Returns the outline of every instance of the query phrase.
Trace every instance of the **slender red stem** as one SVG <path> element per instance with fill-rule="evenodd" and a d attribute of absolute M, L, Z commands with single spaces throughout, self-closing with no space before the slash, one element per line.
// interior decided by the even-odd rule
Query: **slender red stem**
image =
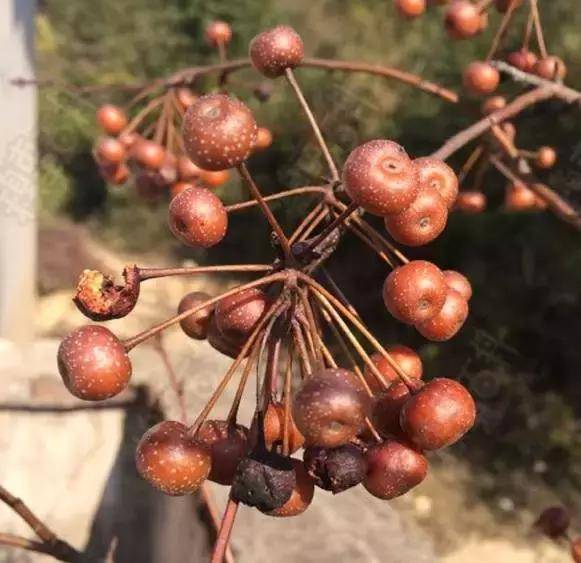
<path fill-rule="evenodd" d="M 222 563 L 228 546 L 239 505 L 237 501 L 230 497 L 224 514 L 222 520 L 220 528 L 211 559 L 211 563 Z"/>

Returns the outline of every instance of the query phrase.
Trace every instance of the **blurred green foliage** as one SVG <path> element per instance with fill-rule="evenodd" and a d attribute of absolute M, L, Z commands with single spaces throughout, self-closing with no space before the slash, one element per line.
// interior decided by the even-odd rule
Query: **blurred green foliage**
<path fill-rule="evenodd" d="M 480 426 L 459 449 L 481 469 L 498 473 L 514 467 L 529 471 L 541 459 L 549 465 L 545 478 L 560 487 L 581 484 L 581 440 L 576 419 L 581 411 L 581 347 L 578 340 L 581 334 L 581 248 L 578 234 L 548 213 L 509 215 L 500 209 L 503 181 L 492 174 L 487 181 L 492 210 L 479 217 L 452 216 L 446 233 L 429 248 L 411 251 L 410 256 L 431 258 L 444 268 L 460 269 L 470 277 L 475 289 L 470 322 L 457 339 L 442 345 L 428 345 L 413 330 L 387 322 L 380 295 L 385 267 L 357 243 L 345 241 L 329 268 L 369 321 L 387 340 L 399 340 L 420 348 L 432 375 L 462 375 L 477 397 L 482 414 Z M 439 9 L 412 23 L 397 18 L 390 1 L 236 0 L 171 0 L 159 4 L 143 0 L 46 0 L 37 17 L 39 74 L 58 82 L 82 86 L 142 82 L 168 74 L 180 68 L 216 60 L 216 54 L 204 43 L 204 26 L 217 17 L 233 24 L 232 56 L 244 56 L 249 39 L 268 24 L 289 23 L 299 30 L 311 56 L 357 59 L 397 66 L 460 91 L 461 69 L 471 60 L 484 57 L 499 19 L 493 12 L 488 32 L 475 40 L 459 43 L 446 38 Z M 44 88 L 40 92 L 41 208 L 46 215 L 65 214 L 87 222 L 103 239 L 121 249 L 169 248 L 184 252 L 167 234 L 164 205 L 151 207 L 140 201 L 130 187 L 107 188 L 98 175 L 89 151 L 97 135 L 93 111 L 104 100 L 124 104 L 128 98 L 123 89 L 111 89 L 108 95 L 81 96 L 62 88 Z M 478 118 L 480 100 L 465 98 L 456 106 L 399 83 L 363 75 L 348 75 L 304 69 L 297 73 L 339 163 L 362 140 L 377 137 L 396 138 L 413 155 L 429 154 L 449 136 Z M 263 80 L 252 70 L 237 74 L 230 87 L 254 109 L 258 121 L 273 130 L 275 141 L 270 150 L 252 157 L 251 166 L 260 186 L 267 192 L 317 182 L 325 170 L 297 104 L 282 80 L 274 81 L 274 93 L 268 104 L 260 104 L 250 93 Z M 532 149 L 541 144 L 556 145 L 560 156 L 558 168 L 546 177 L 554 188 L 581 205 L 581 114 L 552 101 L 525 112 L 519 119 L 518 145 Z M 568 62 L 570 85 L 581 89 L 581 14 L 573 0 L 541 1 L 548 48 Z M 266 228 L 254 212 L 233 215 L 227 239 L 217 249 L 196 258 L 217 261 L 246 256 L 251 262 L 270 255 Z M 287 228 L 306 212 L 308 201 L 273 205 Z M 217 192 L 227 202 L 239 200 L 243 193 L 234 179 Z M 524 23 L 522 13 L 506 47 L 517 48 Z M 453 157 L 452 165 L 460 165 L 467 151 Z M 507 93 L 518 91 L 506 82 L 500 88 Z M 212 79 L 203 83 L 209 90 L 216 86 Z"/>

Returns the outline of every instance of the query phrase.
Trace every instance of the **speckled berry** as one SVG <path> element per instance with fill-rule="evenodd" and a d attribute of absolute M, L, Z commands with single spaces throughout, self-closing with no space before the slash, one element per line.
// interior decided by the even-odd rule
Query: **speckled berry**
<path fill-rule="evenodd" d="M 438 378 L 429 382 L 403 405 L 400 420 L 401 427 L 409 440 L 421 450 L 435 450 L 446 447 L 456 442 L 470 430 L 474 424 L 476 417 L 476 406 L 473 398 L 466 388 L 456 381 L 445 378 Z"/>
<path fill-rule="evenodd" d="M 400 381 L 392 384 L 388 390 L 382 392 L 378 395 L 374 405 L 371 417 L 373 423 L 376 429 L 382 436 L 386 437 L 390 436 L 399 437 L 403 435 L 400 424 L 400 418 L 401 410 L 403 406 L 412 395 L 407 385 Z"/>
<path fill-rule="evenodd" d="M 268 306 L 269 302 L 268 296 L 259 288 L 251 288 L 234 294 L 219 301 L 216 306 L 215 313 L 216 325 L 220 333 L 229 339 L 235 342 L 244 342 L 248 337 L 262 317 Z"/>
<path fill-rule="evenodd" d="M 209 475 L 211 468 L 211 458 L 208 449 L 189 436 L 187 427 L 182 423 L 174 421 L 164 421 L 151 428 L 143 435 L 138 444 L 135 456 L 136 465 L 139 475 L 160 491 L 168 495 L 177 496 L 191 494 L 197 490 Z"/>
<path fill-rule="evenodd" d="M 132 366 L 123 344 L 111 331 L 104 327 L 96 325 L 89 325 L 75 329 L 64 338 L 59 347 L 57 357 L 59 372 L 67 389 L 76 397 L 90 401 L 98 401 L 110 398 L 118 394 L 126 388 L 132 373 Z"/>
<path fill-rule="evenodd" d="M 388 311 L 397 319 L 408 324 L 416 324 L 433 318 L 442 308 L 446 299 L 447 287 L 444 276 L 437 266 L 427 261 L 417 260 L 408 263 L 393 270 L 386 279 L 383 289 L 383 298 Z"/>
<path fill-rule="evenodd" d="M 528 73 L 532 72 L 538 60 L 537 55 L 531 51 L 523 48 L 517 51 L 512 52 L 508 54 L 506 59 L 509 64 L 522 71 Z"/>
<path fill-rule="evenodd" d="M 96 119 L 99 126 L 109 135 L 116 136 L 127 126 L 127 117 L 121 108 L 110 104 L 105 104 L 98 109 L 96 115 Z"/>
<path fill-rule="evenodd" d="M 498 88 L 500 81 L 500 75 L 499 71 L 487 62 L 479 61 L 474 61 L 468 65 L 463 74 L 463 83 L 466 89 L 473 94 L 480 95 L 487 95 L 492 93 Z"/>
<path fill-rule="evenodd" d="M 207 189 L 194 187 L 182 192 L 172 199 L 169 208 L 169 227 L 173 234 L 181 241 L 188 246 L 208 248 L 214 246 L 220 242 L 226 234 L 228 223 L 228 215 L 220 199 Z"/>
<path fill-rule="evenodd" d="M 487 198 L 484 192 L 472 190 L 459 191 L 459 193 L 454 208 L 456 210 L 466 214 L 478 214 L 483 212 L 487 206 Z"/>
<path fill-rule="evenodd" d="M 298 459 L 290 458 L 295 472 L 296 482 L 290 497 L 282 506 L 269 511 L 265 511 L 266 514 L 276 517 L 291 517 L 300 515 L 309 507 L 312 502 L 314 495 L 314 480 L 307 472 L 302 462 Z"/>
<path fill-rule="evenodd" d="M 192 338 L 200 340 L 205 339 L 207 335 L 209 322 L 214 310 L 214 305 L 212 305 L 188 316 L 180 321 L 180 325 L 185 334 Z M 181 299 L 178 308 L 178 315 L 187 310 L 198 306 L 212 298 L 206 292 L 195 291 L 187 294 Z"/>
<path fill-rule="evenodd" d="M 435 188 L 443 199 L 448 209 L 452 208 L 456 200 L 458 193 L 458 179 L 453 169 L 441 160 L 430 157 L 422 157 L 414 160 L 413 163 L 418 171 L 420 188 L 430 187 Z"/>
<path fill-rule="evenodd" d="M 426 458 L 411 446 L 393 439 L 389 439 L 384 442 L 373 446 L 367 452 L 367 458 L 368 468 L 366 477 L 363 482 L 365 489 L 375 497 L 385 500 L 396 498 L 406 493 L 423 481 L 427 475 L 428 465 Z"/>
<path fill-rule="evenodd" d="M 451 37 L 457 39 L 465 39 L 477 35 L 482 29 L 482 17 L 477 7 L 468 0 L 454 0 L 450 5 L 445 16 L 445 24 L 446 30 Z"/>
<path fill-rule="evenodd" d="M 352 151 L 347 159 L 343 171 L 343 182 L 346 190 L 351 199 L 367 211 L 376 215 L 383 216 L 400 212 L 407 208 L 415 199 L 419 191 L 419 180 L 418 173 L 411 160 L 403 148 L 395 142 L 387 140 L 373 140 L 359 146 Z"/>
<path fill-rule="evenodd" d="M 448 288 L 444 304 L 439 312 L 433 317 L 415 325 L 416 328 L 421 335 L 430 340 L 440 342 L 449 340 L 458 333 L 464 324 L 469 314 L 469 309 L 467 301 L 461 294 L 453 289 Z"/>
<path fill-rule="evenodd" d="M 210 451 L 212 463 L 212 467 L 208 479 L 223 485 L 230 485 L 233 481 L 237 466 L 241 459 L 246 455 L 248 446 L 248 429 L 241 425 L 222 420 L 206 420 L 196 434 L 196 440 Z"/>
<path fill-rule="evenodd" d="M 211 94 L 199 98 L 188 110 L 184 118 L 182 131 L 186 151 L 191 160 L 201 168 L 212 171 L 228 169 L 239 165 L 247 159 L 255 145 L 257 133 L 257 126 L 251 111 L 245 104 L 234 98 L 223 94 Z"/>
<path fill-rule="evenodd" d="M 436 188 L 429 186 L 423 186 L 420 190 L 416 198 L 407 209 L 397 214 L 387 216 L 384 222 L 386 229 L 395 241 L 408 246 L 422 246 L 436 239 L 444 230 L 447 223 L 448 211 L 446 203 Z"/>
<path fill-rule="evenodd" d="M 456 271 L 452 270 L 447 270 L 443 272 L 448 287 L 456 291 L 467 301 L 471 299 L 473 292 L 471 284 L 469 280 L 462 274 Z"/>
<path fill-rule="evenodd" d="M 292 28 L 283 24 L 272 29 L 262 32 L 253 38 L 250 44 L 249 51 L 250 58 L 254 67 L 261 73 L 269 78 L 274 78 L 283 74 L 287 68 L 292 69 L 300 65 L 304 57 L 304 46 L 301 38 L 297 32 Z"/>
<path fill-rule="evenodd" d="M 412 349 L 403 345 L 392 345 L 385 348 L 386 351 L 406 375 L 414 379 L 421 379 L 423 374 L 423 366 L 420 356 Z M 399 381 L 400 379 L 396 372 L 390 364 L 381 353 L 377 352 L 371 355 L 370 359 L 382 375 L 387 384 Z M 373 393 L 386 389 L 378 382 L 376 377 L 367 365 L 363 372 L 365 378 Z"/>

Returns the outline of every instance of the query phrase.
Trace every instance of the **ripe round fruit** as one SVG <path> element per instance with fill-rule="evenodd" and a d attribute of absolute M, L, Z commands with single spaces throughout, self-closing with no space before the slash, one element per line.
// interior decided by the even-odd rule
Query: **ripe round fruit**
<path fill-rule="evenodd" d="M 535 193 L 522 183 L 514 183 L 507 186 L 505 194 L 505 200 L 504 204 L 506 209 L 512 211 L 528 211 L 537 209 L 537 197 Z"/>
<path fill-rule="evenodd" d="M 257 126 L 251 111 L 245 104 L 224 94 L 211 94 L 199 98 L 188 110 L 185 115 L 182 130 L 186 152 L 192 161 L 197 165 L 206 170 L 223 170 L 237 166 L 246 160 L 255 144 L 257 132 Z"/>
<path fill-rule="evenodd" d="M 441 234 L 445 228 L 448 215 L 447 206 L 439 191 L 432 187 L 423 187 L 416 198 L 406 210 L 394 215 L 387 216 L 384 221 L 386 229 L 397 242 L 410 246 L 420 246 L 431 242 Z"/>
<path fill-rule="evenodd" d="M 163 166 L 165 159 L 165 150 L 160 144 L 146 139 L 142 139 L 135 143 L 131 152 L 132 158 L 140 165 L 147 169 L 155 171 L 159 170 Z"/>
<path fill-rule="evenodd" d="M 565 534 L 570 526 L 571 518 L 569 511 L 564 506 L 552 506 L 545 509 L 539 516 L 535 524 L 535 525 L 542 533 L 551 538 L 555 539 Z"/>
<path fill-rule="evenodd" d="M 98 161 L 105 164 L 120 164 L 124 159 L 126 155 L 126 150 L 122 143 L 117 139 L 110 137 L 106 137 L 99 141 L 95 149 Z"/>
<path fill-rule="evenodd" d="M 400 424 L 400 416 L 402 407 L 409 399 L 411 395 L 409 388 L 401 381 L 392 384 L 388 390 L 382 392 L 377 399 L 374 405 L 371 418 L 374 425 L 378 432 L 383 436 L 390 436 L 399 437 L 403 435 Z"/>
<path fill-rule="evenodd" d="M 196 491 L 208 476 L 211 468 L 211 457 L 207 448 L 188 436 L 188 429 L 184 424 L 174 421 L 163 421 L 148 430 L 139 441 L 136 451 L 135 457 L 137 469 L 142 478 L 165 494 L 175 496 L 190 494 Z"/>
<path fill-rule="evenodd" d="M 81 399 L 91 401 L 98 401 L 110 398 L 118 394 L 126 388 L 132 373 L 132 366 L 123 344 L 112 332 L 103 326 L 93 325 L 76 328 L 66 336 L 61 343 L 58 350 L 57 359 L 59 372 L 67 389 L 75 396 Z"/>
<path fill-rule="evenodd" d="M 259 288 L 251 288 L 236 293 L 219 301 L 216 306 L 214 314 L 216 325 L 220 333 L 233 342 L 244 342 L 248 337 L 262 317 L 269 305 L 269 300 L 267 295 Z"/>
<path fill-rule="evenodd" d="M 443 306 L 439 312 L 429 320 L 416 324 L 415 326 L 419 333 L 429 340 L 440 342 L 448 340 L 457 334 L 467 319 L 469 311 L 468 304 L 465 298 L 459 293 L 453 289 L 448 288 L 446 298 Z"/>
<path fill-rule="evenodd" d="M 215 47 L 220 44 L 225 45 L 231 42 L 232 34 L 232 30 L 230 25 L 226 22 L 217 20 L 210 23 L 207 27 L 205 33 L 205 37 L 209 44 Z"/>
<path fill-rule="evenodd" d="M 207 189 L 193 187 L 184 191 L 172 199 L 169 208 L 169 227 L 173 234 L 186 245 L 206 248 L 214 246 L 220 242 L 225 236 L 228 224 L 228 215 L 220 199 Z"/>
<path fill-rule="evenodd" d="M 383 298 L 388 311 L 397 319 L 408 324 L 416 324 L 430 319 L 440 312 L 446 300 L 447 287 L 443 273 L 433 264 L 427 261 L 417 260 L 408 263 L 393 270 L 386 279 L 383 288 Z"/>
<path fill-rule="evenodd" d="M 531 51 L 523 48 L 523 49 L 509 53 L 506 60 L 509 64 L 522 71 L 528 73 L 532 72 L 538 60 L 537 55 Z"/>
<path fill-rule="evenodd" d="M 296 475 L 296 483 L 293 489 L 290 498 L 280 507 L 264 513 L 276 517 L 290 517 L 300 515 L 308 508 L 312 501 L 314 496 L 314 480 L 307 472 L 303 463 L 299 460 L 290 458 Z"/>
<path fill-rule="evenodd" d="M 456 0 L 451 4 L 446 13 L 445 18 L 445 26 L 448 33 L 452 38 L 459 39 L 463 39 L 475 36 L 481 31 L 482 21 L 481 15 L 477 7 L 469 1 L 461 0 Z"/>
<path fill-rule="evenodd" d="M 423 481 L 427 475 L 428 465 L 426 458 L 419 452 L 404 443 L 391 439 L 373 446 L 367 451 L 368 472 L 363 484 L 367 491 L 377 498 L 388 500 L 403 495 Z"/>
<path fill-rule="evenodd" d="M 464 72 L 463 79 L 464 86 L 471 92 L 478 95 L 485 94 L 490 94 L 496 90 L 500 82 L 500 74 L 498 70 L 486 62 L 474 61 L 468 65 Z"/>
<path fill-rule="evenodd" d="M 443 272 L 448 287 L 456 291 L 467 301 L 471 299 L 473 292 L 472 287 L 468 279 L 462 274 L 456 271 L 452 270 L 447 270 Z"/>
<path fill-rule="evenodd" d="M 172 199 L 181 193 L 188 189 L 196 187 L 196 184 L 190 182 L 180 181 L 171 185 L 170 190 L 171 197 Z"/>
<path fill-rule="evenodd" d="M 188 88 L 183 87 L 175 90 L 175 94 L 178 102 L 183 109 L 186 110 L 195 102 L 198 97 L 192 90 Z"/>
<path fill-rule="evenodd" d="M 420 188 L 431 187 L 436 189 L 445 202 L 448 209 L 452 208 L 456 200 L 458 192 L 458 179 L 453 169 L 441 160 L 428 157 L 422 157 L 414 160 L 413 163 L 418 171 L 419 177 Z"/>
<path fill-rule="evenodd" d="M 180 325 L 185 334 L 195 339 L 202 340 L 206 338 L 208 330 L 208 326 L 215 306 L 211 305 L 189 316 L 180 321 Z M 211 298 L 206 292 L 195 291 L 187 294 L 182 298 L 178 306 L 178 315 L 187 310 L 200 305 Z"/>
<path fill-rule="evenodd" d="M 201 175 L 202 169 L 196 165 L 186 156 L 183 155 L 178 158 L 177 163 L 177 169 L 179 177 L 183 181 L 189 181 L 197 179 Z"/>
<path fill-rule="evenodd" d="M 200 169 L 200 173 L 199 177 L 203 184 L 210 188 L 214 188 L 218 187 L 222 185 L 228 181 L 230 177 L 230 173 L 226 170 L 214 171 L 209 171 Z"/>
<path fill-rule="evenodd" d="M 426 10 L 426 0 L 396 0 L 395 3 L 396 7 L 400 14 L 406 17 L 410 18 L 414 18 L 419 16 L 423 14 Z"/>
<path fill-rule="evenodd" d="M 486 209 L 487 203 L 487 199 L 485 194 L 479 191 L 460 191 L 457 198 L 454 209 L 467 214 L 477 214 L 482 212 Z"/>
<path fill-rule="evenodd" d="M 552 147 L 544 146 L 538 149 L 538 151 L 534 162 L 535 166 L 541 169 L 548 169 L 552 168 L 555 164 L 557 160 L 557 153 Z"/>
<path fill-rule="evenodd" d="M 511 5 L 515 5 L 514 6 L 513 10 L 521 6 L 524 0 L 495 0 L 494 4 L 496 9 L 501 13 L 507 12 Z"/>
<path fill-rule="evenodd" d="M 283 403 L 269 403 L 264 416 L 264 437 L 267 448 L 272 449 L 273 446 L 283 443 L 284 435 L 285 409 Z M 305 439 L 298 429 L 292 417 L 291 411 L 289 421 L 289 438 L 288 442 L 289 446 L 289 452 L 293 453 L 303 446 Z"/>
<path fill-rule="evenodd" d="M 563 60 L 556 56 L 548 56 L 538 60 L 533 69 L 533 72 L 538 76 L 547 80 L 563 80 L 567 74 L 567 68 Z"/>
<path fill-rule="evenodd" d="M 439 378 L 431 381 L 405 403 L 401 411 L 400 424 L 408 439 L 421 450 L 436 450 L 450 445 L 456 442 L 474 426 L 476 415 L 476 406 L 473 398 L 466 388 L 456 381 L 445 378 Z"/>
<path fill-rule="evenodd" d="M 97 109 L 96 117 L 98 125 L 109 135 L 117 136 L 127 125 L 127 117 L 121 108 L 110 104 L 106 104 Z"/>
<path fill-rule="evenodd" d="M 215 315 L 212 315 L 209 323 L 207 335 L 207 341 L 214 349 L 227 356 L 234 359 L 238 356 L 242 348 L 242 344 L 231 340 L 220 333 L 216 325 Z"/>
<path fill-rule="evenodd" d="M 263 127 L 259 127 L 257 131 L 257 136 L 255 146 L 255 150 L 263 150 L 267 148 L 272 144 L 273 138 L 271 131 L 267 128 Z"/>
<path fill-rule="evenodd" d="M 212 481 L 224 485 L 232 484 L 238 463 L 246 454 L 248 446 L 248 429 L 242 425 L 234 424 L 221 420 L 206 420 L 196 434 L 196 440 L 210 452 L 211 458 L 211 468 L 208 478 Z"/>
<path fill-rule="evenodd" d="M 305 438 L 307 444 L 325 447 L 336 447 L 345 444 L 359 434 L 363 428 L 369 408 L 369 401 L 360 388 L 339 377 L 335 378 L 324 374 L 318 377 L 316 373 L 305 379 L 295 395 L 293 403 L 293 417 L 298 428 Z"/>
<path fill-rule="evenodd" d="M 423 374 L 423 366 L 420 356 L 412 349 L 403 345 L 394 345 L 386 347 L 386 351 L 397 364 L 405 374 L 414 379 L 421 379 Z M 400 381 L 399 376 L 382 354 L 376 352 L 369 357 L 382 375 L 387 384 Z M 363 374 L 370 388 L 374 393 L 382 391 L 386 388 L 380 385 L 370 368 L 366 364 Z"/>
<path fill-rule="evenodd" d="M 373 140 L 359 146 L 352 151 L 346 161 L 343 171 L 343 182 L 346 190 L 351 199 L 368 212 L 381 216 L 398 213 L 410 206 L 417 196 L 419 191 L 419 178 L 417 169 L 403 148 L 395 142 L 387 140 Z"/>
<path fill-rule="evenodd" d="M 300 65 L 304 57 L 304 46 L 301 37 L 292 27 L 281 25 L 263 32 L 254 37 L 250 43 L 249 52 L 250 58 L 254 67 L 261 73 L 267 77 L 274 78 L 283 74 L 287 68 L 292 69 Z"/>
<path fill-rule="evenodd" d="M 488 115 L 505 108 L 507 104 L 507 101 L 505 97 L 496 95 L 498 96 L 493 96 L 485 100 L 482 105 L 482 112 L 484 115 Z"/>

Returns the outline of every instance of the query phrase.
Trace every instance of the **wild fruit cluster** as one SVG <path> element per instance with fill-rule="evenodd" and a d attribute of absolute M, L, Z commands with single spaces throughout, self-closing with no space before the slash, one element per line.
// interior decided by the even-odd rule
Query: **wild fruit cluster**
<path fill-rule="evenodd" d="M 581 538 L 573 538 L 570 533 L 571 519 L 571 514 L 564 506 L 556 505 L 547 508 L 541 512 L 534 525 L 538 531 L 555 542 L 564 541 L 569 547 L 572 560 L 576 563 L 581 563 Z"/>
<path fill-rule="evenodd" d="M 269 78 L 285 77 L 305 111 L 333 179 L 325 186 L 295 188 L 265 199 L 245 163 L 256 144 L 258 130 L 254 116 L 245 103 L 219 92 L 194 99 L 185 113 L 182 126 L 184 155 L 194 166 L 212 171 L 237 170 L 253 200 L 225 208 L 219 198 L 206 188 L 191 185 L 172 198 L 168 211 L 169 230 L 186 245 L 205 248 L 220 243 L 228 228 L 228 213 L 257 205 L 269 223 L 276 253 L 272 264 L 213 266 L 194 268 L 125 268 L 125 284 L 119 285 L 99 272 L 84 271 L 74 299 L 82 312 L 95 321 L 127 316 L 138 300 L 140 283 L 171 275 L 194 275 L 200 271 L 259 273 L 263 276 L 214 297 L 195 290 L 182 298 L 177 315 L 123 342 L 103 326 L 89 325 L 76 329 L 63 340 L 58 352 L 58 367 L 68 390 L 83 400 L 104 400 L 125 389 L 131 377 L 130 350 L 178 322 L 186 336 L 202 341 L 235 359 L 195 421 L 163 421 L 146 432 L 136 448 L 137 471 L 156 488 L 169 495 L 192 494 L 207 480 L 232 487 L 213 561 L 222 560 L 238 505 L 243 503 L 275 517 L 298 516 L 311 505 L 316 487 L 338 493 L 361 483 L 375 498 L 392 499 L 409 491 L 426 477 L 429 452 L 455 444 L 475 423 L 476 405 L 467 388 L 449 378 L 436 378 L 424 383 L 422 361 L 416 352 L 403 345 L 383 347 L 329 276 L 319 282 L 320 268 L 346 233 L 353 233 L 375 251 L 392 270 L 384 282 L 383 297 L 387 310 L 399 321 L 415 326 L 427 339 L 438 341 L 452 338 L 466 321 L 472 289 L 465 276 L 422 260 L 411 261 L 363 218 L 365 212 L 384 217 L 387 231 L 396 241 L 412 246 L 428 243 L 441 233 L 457 194 L 458 182 L 453 170 L 434 158 L 411 159 L 400 145 L 391 140 L 372 140 L 353 149 L 339 173 L 292 69 L 300 67 L 305 51 L 298 33 L 282 25 L 257 35 L 250 44 L 250 59 L 258 72 Z M 316 203 L 290 236 L 284 232 L 269 206 L 269 198 L 317 197 Z M 255 417 L 245 425 L 238 421 L 238 409 L 254 367 L 257 380 Z M 242 373 L 228 415 L 209 418 L 218 400 L 239 369 Z"/>

